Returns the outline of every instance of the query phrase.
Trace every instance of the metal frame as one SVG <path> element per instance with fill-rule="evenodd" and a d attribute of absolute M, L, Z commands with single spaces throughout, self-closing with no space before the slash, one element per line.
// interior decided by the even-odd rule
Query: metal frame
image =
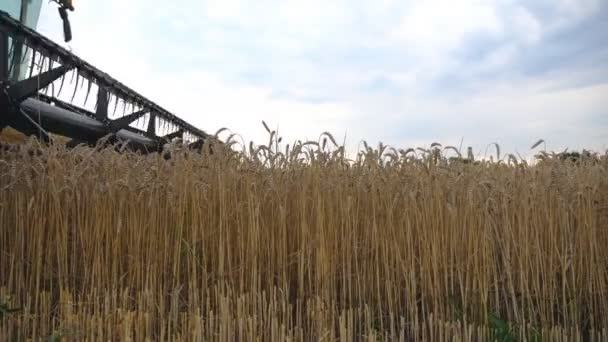
<path fill-rule="evenodd" d="M 137 148 L 148 151 L 162 149 L 163 145 L 172 139 L 179 138 L 197 148 L 209 137 L 207 133 L 186 122 L 73 54 L 60 46 L 9 16 L 6 12 L 0 11 L 0 129 L 8 124 L 26 134 L 36 134 L 47 140 L 47 132 L 63 135 L 73 139 L 70 145 L 80 142 L 93 144 L 109 134 L 117 140 L 128 140 Z M 98 89 L 94 113 L 73 103 L 78 87 L 88 83 L 85 104 L 93 83 Z M 18 58 L 22 60 L 28 51 L 32 52 L 28 78 L 21 80 L 10 76 L 11 60 L 15 70 L 17 54 L 24 54 Z M 61 94 L 68 71 L 77 80 L 71 102 L 60 100 L 55 94 L 57 88 Z M 109 103 L 111 98 L 115 99 L 114 113 L 119 102 L 123 103 L 123 116 L 118 118 L 109 118 Z M 150 116 L 145 130 L 134 128 L 131 124 L 145 115 Z M 39 73 L 32 75 L 35 65 L 39 66 Z M 12 42 L 12 57 L 9 49 L 9 37 Z M 130 113 L 126 113 L 127 106 L 135 109 Z M 171 128 L 158 131 L 157 126 Z M 61 83 L 55 87 L 55 83 Z"/>

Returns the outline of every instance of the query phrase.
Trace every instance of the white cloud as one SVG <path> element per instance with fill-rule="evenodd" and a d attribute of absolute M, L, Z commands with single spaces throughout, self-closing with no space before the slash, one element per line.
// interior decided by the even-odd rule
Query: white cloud
<path fill-rule="evenodd" d="M 418 1 L 408 8 L 399 25 L 392 33 L 393 37 L 398 41 L 402 41 L 407 46 L 424 55 L 433 55 L 438 57 L 457 46 L 466 35 L 478 31 L 494 34 L 500 34 L 503 30 L 502 25 L 496 13 L 496 9 L 490 1 L 466 0 L 447 1 L 443 0 Z"/>
<path fill-rule="evenodd" d="M 242 14 L 243 6 L 243 1 L 237 0 L 225 0 L 221 1 L 211 1 L 205 3 L 205 15 L 211 18 L 218 20 L 233 19 L 238 18 Z"/>
<path fill-rule="evenodd" d="M 534 44 L 540 40 L 543 34 L 541 25 L 537 18 L 524 8 L 520 6 L 517 6 L 514 11 L 512 23 L 512 27 L 515 31 L 515 34 L 521 37 L 521 41 L 522 41 L 528 45 Z"/>

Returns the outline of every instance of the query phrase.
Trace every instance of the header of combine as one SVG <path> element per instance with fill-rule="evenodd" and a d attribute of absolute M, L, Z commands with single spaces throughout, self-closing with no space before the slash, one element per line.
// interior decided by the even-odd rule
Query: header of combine
<path fill-rule="evenodd" d="M 208 135 L 149 100 L 35 31 L 9 16 L 6 12 L 0 11 L 0 130 L 8 125 L 27 135 L 36 135 L 46 141 L 50 139 L 50 133 L 72 138 L 68 145 L 75 145 L 81 143 L 94 144 L 100 139 L 109 135 L 115 141 L 127 141 L 129 147 L 143 151 L 159 151 L 165 143 L 177 138 L 193 146 L 200 146 Z"/>

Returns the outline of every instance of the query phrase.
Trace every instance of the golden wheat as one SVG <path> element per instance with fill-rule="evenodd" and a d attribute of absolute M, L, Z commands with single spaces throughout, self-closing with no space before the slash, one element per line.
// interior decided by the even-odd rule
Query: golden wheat
<path fill-rule="evenodd" d="M 105 149 L 24 146 L 0 154 L 0 288 L 0 341 L 49 338 L 90 341 L 125 340 L 316 341 L 389 340 L 470 341 L 510 338 L 533 340 L 607 340 L 608 320 L 608 159 L 601 157 L 572 161 L 550 158 L 532 166 L 525 163 L 493 163 L 443 159 L 438 144 L 418 158 L 382 145 L 375 150 L 366 145 L 354 161 L 345 158 L 343 146 L 333 150 L 320 142 L 296 143 L 279 154 L 277 138 L 266 147 L 249 146 L 249 154 L 233 153 L 219 147 L 196 154 L 172 145 L 169 161 L 159 154 L 142 155 Z M 323 134 L 336 145 L 330 133 Z M 28 153 L 34 147 L 41 153 Z"/>

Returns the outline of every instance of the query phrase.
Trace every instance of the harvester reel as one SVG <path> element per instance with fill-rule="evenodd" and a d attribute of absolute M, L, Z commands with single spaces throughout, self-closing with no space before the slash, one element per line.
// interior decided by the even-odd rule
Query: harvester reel
<path fill-rule="evenodd" d="M 50 133 L 72 139 L 66 144 L 71 147 L 81 144 L 96 145 L 99 140 L 110 135 L 110 143 L 122 143 L 132 149 L 144 152 L 161 151 L 164 144 L 179 138 L 186 144 L 198 148 L 209 135 L 183 120 L 109 76 L 75 55 L 11 17 L 7 13 L 0 11 L 0 129 L 8 125 L 28 135 L 35 134 L 48 142 Z M 67 10 L 73 10 L 70 0 L 56 0 L 61 5 L 60 10 L 67 23 Z M 66 40 L 72 33 L 68 30 L 66 36 Z"/>

